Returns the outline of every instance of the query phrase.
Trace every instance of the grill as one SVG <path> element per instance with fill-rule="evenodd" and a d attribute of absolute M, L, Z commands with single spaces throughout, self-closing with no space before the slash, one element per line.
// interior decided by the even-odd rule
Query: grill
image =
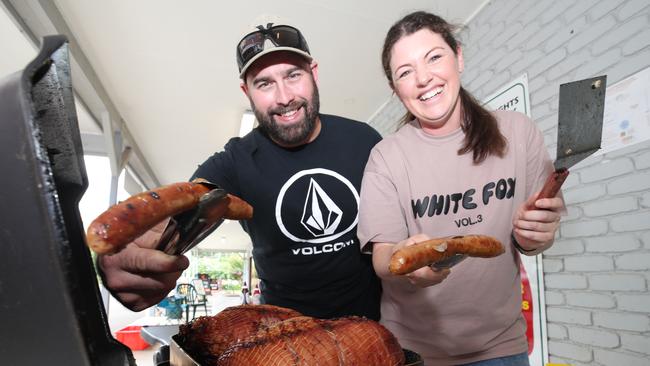
<path fill-rule="evenodd" d="M 85 244 L 83 227 L 78 210 L 78 203 L 88 185 L 71 84 L 67 39 L 62 36 L 49 36 L 44 38 L 40 52 L 25 69 L 0 81 L 0 166 L 4 172 L 0 182 L 0 264 L 0 350 L 3 365 L 135 365 L 131 351 L 111 337 L 90 253 Z"/>

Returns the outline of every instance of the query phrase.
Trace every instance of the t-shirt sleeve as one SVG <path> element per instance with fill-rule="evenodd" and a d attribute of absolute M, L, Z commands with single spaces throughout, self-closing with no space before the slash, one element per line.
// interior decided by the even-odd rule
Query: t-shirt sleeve
<path fill-rule="evenodd" d="M 371 252 L 371 242 L 397 242 L 407 237 L 408 230 L 399 201 L 398 193 L 386 162 L 379 149 L 375 147 L 372 151 L 365 169 L 361 187 L 359 215 L 358 235 L 362 252 Z"/>
<path fill-rule="evenodd" d="M 224 189 L 229 193 L 236 195 L 240 195 L 237 189 L 238 185 L 236 184 L 237 180 L 234 168 L 235 164 L 233 152 L 233 139 L 225 146 L 224 151 L 216 153 L 209 158 L 198 167 L 190 179 L 203 178 L 219 186 Z"/>

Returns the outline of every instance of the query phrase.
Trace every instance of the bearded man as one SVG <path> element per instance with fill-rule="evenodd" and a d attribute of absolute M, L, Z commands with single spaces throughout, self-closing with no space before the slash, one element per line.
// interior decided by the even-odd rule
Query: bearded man
<path fill-rule="evenodd" d="M 237 45 L 237 59 L 242 88 L 260 125 L 244 137 L 231 139 L 221 152 L 216 153 L 199 166 L 192 178 L 204 178 L 250 203 L 255 209 L 254 218 L 239 222 L 251 238 L 254 262 L 260 280 L 261 302 L 293 309 L 309 316 L 328 318 L 356 315 L 379 320 L 380 284 L 373 270 L 370 255 L 360 253 L 357 231 L 359 193 L 363 171 L 371 149 L 382 137 L 367 124 L 337 116 L 319 114 L 318 64 L 311 56 L 307 43 L 300 31 L 292 26 L 267 24 L 244 36 Z M 133 310 L 141 310 L 158 302 L 172 289 L 181 273 L 189 264 L 185 256 L 170 256 L 153 249 L 160 234 L 149 232 L 116 255 L 99 257 L 98 263 L 104 283 L 118 300 Z"/>

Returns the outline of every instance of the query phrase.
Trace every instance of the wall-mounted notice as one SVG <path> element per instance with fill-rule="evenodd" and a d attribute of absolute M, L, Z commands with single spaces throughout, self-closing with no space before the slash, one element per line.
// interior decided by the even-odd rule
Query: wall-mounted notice
<path fill-rule="evenodd" d="M 597 154 L 602 154 L 645 141 L 650 140 L 650 66 L 612 85 L 608 86 L 606 92 L 601 150 Z"/>

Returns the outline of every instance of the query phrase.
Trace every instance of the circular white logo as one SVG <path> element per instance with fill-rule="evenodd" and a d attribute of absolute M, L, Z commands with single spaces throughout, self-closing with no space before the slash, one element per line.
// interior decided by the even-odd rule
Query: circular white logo
<path fill-rule="evenodd" d="M 341 175 L 328 169 L 317 168 L 302 171 L 295 174 L 284 184 L 280 191 L 276 202 L 275 213 L 277 224 L 283 234 L 292 240 L 299 242 L 316 243 L 324 243 L 335 240 L 355 227 L 358 221 L 358 215 L 355 209 L 354 217 L 343 217 L 351 211 L 340 208 L 345 205 L 349 206 L 349 202 L 341 202 L 342 199 L 355 199 L 354 208 L 358 210 L 359 198 L 358 193 L 350 181 Z M 291 191 L 291 204 L 295 205 L 294 201 L 302 202 L 302 212 L 289 218 L 283 210 L 283 204 L 287 198 Z M 345 194 L 341 194 L 341 187 L 346 187 Z"/>

